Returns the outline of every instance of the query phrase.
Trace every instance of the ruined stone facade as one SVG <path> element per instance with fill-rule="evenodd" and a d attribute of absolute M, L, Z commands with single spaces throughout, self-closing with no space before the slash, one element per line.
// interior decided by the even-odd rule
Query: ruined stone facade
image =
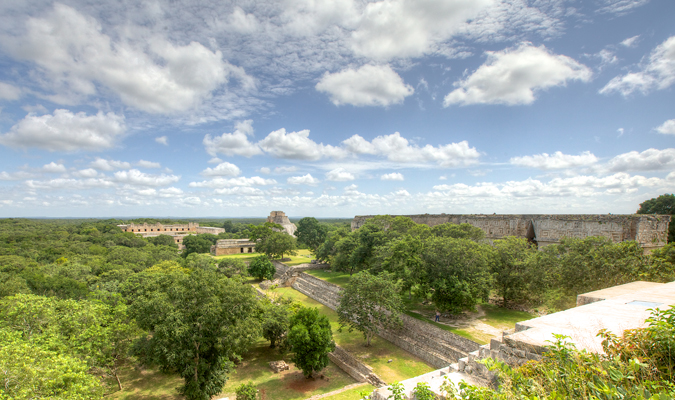
<path fill-rule="evenodd" d="M 207 233 L 217 235 L 222 232 L 226 232 L 223 228 L 209 227 L 200 227 L 198 223 L 164 225 L 160 223 L 152 224 L 142 223 L 144 224 L 131 224 L 116 225 L 124 232 L 131 232 L 142 235 L 143 238 L 154 237 L 161 235 L 165 235 L 172 236 L 179 249 L 183 249 L 185 247 L 182 243 L 186 235 L 193 234 L 202 234 Z"/>
<path fill-rule="evenodd" d="M 256 243 L 251 241 L 248 239 L 222 239 L 217 241 L 217 243 L 211 247 L 210 251 L 212 255 L 216 256 L 236 254 L 249 253 L 254 253 Z"/>
<path fill-rule="evenodd" d="M 540 215 L 534 214 L 512 215 L 490 215 L 476 214 L 470 215 L 436 214 L 423 214 L 421 215 L 404 215 L 417 223 L 425 224 L 431 227 L 445 223 L 451 223 L 456 224 L 467 223 L 483 230 L 489 240 L 499 239 L 508 236 L 513 236 L 526 238 L 541 247 L 558 242 L 564 237 L 584 238 L 592 236 L 604 236 L 616 243 L 628 240 L 635 240 L 647 251 L 663 247 L 667 242 L 670 215 L 554 215 Z M 365 221 L 374 216 L 356 216 L 351 225 L 353 231 L 363 225 Z"/>
<path fill-rule="evenodd" d="M 290 222 L 290 221 L 283 211 L 272 211 L 268 217 L 266 222 L 274 223 L 281 225 L 288 234 L 294 237 L 296 236 L 294 234 L 297 229 L 296 225 Z"/>

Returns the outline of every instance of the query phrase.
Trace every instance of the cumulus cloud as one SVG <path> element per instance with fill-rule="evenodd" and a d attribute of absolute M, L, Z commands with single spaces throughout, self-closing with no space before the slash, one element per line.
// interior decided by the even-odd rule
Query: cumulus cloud
<path fill-rule="evenodd" d="M 58 164 L 54 162 L 50 162 L 49 164 L 45 164 L 41 169 L 43 172 L 52 173 L 65 173 L 66 171 L 66 167 L 62 164 Z"/>
<path fill-rule="evenodd" d="M 231 133 L 224 133 L 220 136 L 212 137 L 208 134 L 204 136 L 203 143 L 208 154 L 214 157 L 219 153 L 227 155 L 238 155 L 248 157 L 255 155 L 262 154 L 260 147 L 256 144 L 250 142 L 248 136 L 253 136 L 252 120 L 245 120 L 235 124 L 235 130 Z"/>
<path fill-rule="evenodd" d="M 641 63 L 639 71 L 616 77 L 611 80 L 600 90 L 600 94 L 609 94 L 613 92 L 618 92 L 625 96 L 629 95 L 636 91 L 646 93 L 654 89 L 661 90 L 670 87 L 675 81 L 675 36 L 671 36 L 652 51 L 647 60 Z"/>
<path fill-rule="evenodd" d="M 26 186 L 31 189 L 49 189 L 58 190 L 62 189 L 71 190 L 79 190 L 114 187 L 116 184 L 108 179 L 100 178 L 76 179 L 68 178 L 60 178 L 58 179 L 46 180 L 42 181 L 34 180 L 29 180 L 25 181 Z"/>
<path fill-rule="evenodd" d="M 342 142 L 346 149 L 354 154 L 368 154 L 384 156 L 392 161 L 409 163 L 418 162 L 435 162 L 442 166 L 451 167 L 472 165 L 476 163 L 480 155 L 478 151 L 474 148 L 469 146 L 467 141 L 436 146 L 426 145 L 422 147 L 411 145 L 407 139 L 401 136 L 399 132 L 393 133 L 395 134 L 379 136 L 375 138 L 370 142 L 359 135 L 354 135 Z"/>
<path fill-rule="evenodd" d="M 543 169 L 543 170 L 562 169 L 593 165 L 598 161 L 597 157 L 588 151 L 584 152 L 579 155 L 568 155 L 558 151 L 551 155 L 544 153 L 537 155 L 530 156 L 514 157 L 509 160 L 511 164 L 525 167 Z"/>
<path fill-rule="evenodd" d="M 168 140 L 167 136 L 161 136 L 155 138 L 155 142 L 156 142 L 163 145 L 168 146 Z"/>
<path fill-rule="evenodd" d="M 213 91 L 227 82 L 230 75 L 246 76 L 243 70 L 224 61 L 219 51 L 212 51 L 197 42 L 177 46 L 158 36 L 152 35 L 139 41 L 125 40 L 124 35 L 129 33 L 124 31 L 118 32 L 122 37 L 116 40 L 104 33 L 99 22 L 66 5 L 55 3 L 53 9 L 43 18 L 29 18 L 26 24 L 26 32 L 20 36 L 4 39 L 4 46 L 13 56 L 35 63 L 47 78 L 43 81 L 52 83 L 52 89 L 69 91 L 74 96 L 89 96 L 98 93 L 97 84 L 102 85 L 118 95 L 125 104 L 152 113 L 165 113 L 188 110 L 198 104 Z M 52 101 L 59 101 L 59 96 L 52 96 Z M 134 45 L 142 42 L 143 46 Z"/>
<path fill-rule="evenodd" d="M 662 134 L 671 134 L 675 135 L 675 119 L 671 119 L 666 121 L 658 127 L 654 129 L 656 129 L 656 131 Z"/>
<path fill-rule="evenodd" d="M 131 185 L 155 187 L 162 186 L 166 186 L 179 181 L 181 176 L 161 174 L 162 175 L 147 174 L 135 169 L 132 169 L 128 171 L 119 171 L 114 173 L 114 181 Z"/>
<path fill-rule="evenodd" d="M 0 181 L 8 181 L 21 180 L 31 178 L 35 175 L 25 171 L 10 172 L 3 171 L 1 172 L 0 173 Z"/>
<path fill-rule="evenodd" d="M 218 188 L 242 186 L 257 186 L 272 185 L 277 183 L 277 181 L 273 179 L 266 179 L 256 176 L 248 178 L 246 177 L 228 178 L 230 179 L 220 178 L 215 178 L 208 181 L 196 182 L 190 182 L 189 187 L 201 187 Z"/>
<path fill-rule="evenodd" d="M 329 181 L 351 181 L 355 179 L 355 176 L 351 173 L 347 171 L 343 168 L 337 168 L 330 171 L 326 174 L 326 179 Z"/>
<path fill-rule="evenodd" d="M 381 180 L 396 181 L 404 181 L 404 177 L 401 173 L 397 173 L 393 172 L 395 173 L 390 173 L 381 175 Z"/>
<path fill-rule="evenodd" d="M 311 174 L 307 174 L 303 176 L 298 176 L 290 177 L 286 180 L 288 184 L 297 185 L 305 185 L 316 186 L 316 185 L 321 182 L 317 179 L 311 176 Z"/>
<path fill-rule="evenodd" d="M 160 163 L 143 160 L 139 160 L 136 164 L 136 166 L 144 168 L 152 169 L 161 168 L 161 167 Z"/>
<path fill-rule="evenodd" d="M 40 116 L 31 113 L 11 128 L 9 132 L 0 136 L 0 143 L 6 146 L 24 148 L 39 148 L 51 151 L 57 151 L 72 152 L 80 150 L 91 151 L 99 151 L 114 147 L 118 140 L 125 134 L 125 125 L 124 116 L 119 116 L 111 112 L 106 114 L 100 111 L 95 115 L 88 116 L 83 112 L 75 114 L 65 109 L 56 109 L 54 113 Z"/>
<path fill-rule="evenodd" d="M 98 170 L 109 171 L 125 169 L 131 169 L 131 164 L 127 162 L 120 161 L 114 160 L 109 160 L 101 158 L 97 158 L 94 162 L 90 163 L 90 167 Z"/>
<path fill-rule="evenodd" d="M 236 187 L 217 189 L 214 192 L 219 195 L 229 195 L 250 196 L 262 196 L 265 194 L 263 190 L 253 187 L 242 187 L 236 186 Z"/>
<path fill-rule="evenodd" d="M 257 143 L 267 153 L 279 158 L 287 159 L 306 160 L 317 160 L 325 156 L 336 158 L 343 157 L 346 155 L 343 149 L 329 145 L 318 144 L 309 138 L 310 130 L 304 130 L 297 132 L 288 132 L 283 128 L 272 132 L 264 139 Z"/>
<path fill-rule="evenodd" d="M 386 106 L 402 103 L 404 99 L 414 93 L 414 89 L 409 85 L 405 84 L 400 76 L 387 65 L 380 66 L 372 65 L 365 65 L 358 69 L 347 69 L 333 74 L 325 73 L 315 87 L 318 91 L 327 93 L 335 106 L 346 104 L 357 106 Z"/>
<path fill-rule="evenodd" d="M 20 98 L 22 94 L 21 89 L 13 85 L 4 82 L 0 82 L 0 100 L 16 100 Z"/>
<path fill-rule="evenodd" d="M 218 165 L 214 168 L 208 168 L 201 172 L 201 175 L 208 176 L 238 176 L 241 172 L 240 168 L 233 164 L 228 162 L 223 162 Z"/>
<path fill-rule="evenodd" d="M 295 172 L 299 169 L 298 168 L 297 166 L 282 166 L 280 167 L 275 167 L 274 172 L 276 174 L 283 174 Z"/>
<path fill-rule="evenodd" d="M 640 37 L 640 35 L 637 35 L 626 39 L 619 43 L 622 45 L 626 47 L 634 47 L 637 43 Z"/>
<path fill-rule="evenodd" d="M 435 0 L 416 1 L 412 0 L 384 0 L 368 3 L 359 18 L 356 29 L 352 32 L 352 48 L 357 55 L 379 60 L 388 60 L 394 58 L 417 57 L 433 50 L 439 42 L 446 40 L 465 27 L 466 21 L 475 17 L 487 7 L 494 4 L 491 0 L 459 0 L 455 1 Z"/>
<path fill-rule="evenodd" d="M 602 168 L 603 169 L 612 172 L 637 171 L 650 171 L 671 170 L 675 169 L 675 148 L 669 148 L 661 150 L 651 148 L 642 152 L 633 151 L 619 155 L 609 160 Z"/>
<path fill-rule="evenodd" d="M 494 52 L 487 52 L 487 61 L 465 79 L 454 83 L 457 88 L 446 96 L 444 100 L 445 107 L 455 104 L 465 105 L 476 104 L 497 104 L 514 105 L 531 104 L 536 100 L 536 92 L 552 87 L 566 85 L 568 81 L 577 80 L 585 82 L 589 81 L 592 75 L 591 70 L 568 56 L 553 54 L 543 46 L 537 47 L 529 43 L 523 43 L 517 47 Z"/>
<path fill-rule="evenodd" d="M 84 169 L 73 172 L 73 175 L 77 177 L 86 178 L 93 178 L 97 177 L 99 173 L 95 169 L 91 168 L 86 168 L 88 169 Z"/>

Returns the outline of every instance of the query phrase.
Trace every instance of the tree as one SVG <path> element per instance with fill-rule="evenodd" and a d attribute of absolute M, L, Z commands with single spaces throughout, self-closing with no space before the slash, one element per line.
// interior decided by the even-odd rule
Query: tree
<path fill-rule="evenodd" d="M 258 391 L 255 386 L 253 382 L 249 382 L 247 383 L 243 383 L 235 389 L 236 400 L 254 400 L 258 399 Z"/>
<path fill-rule="evenodd" d="M 254 277 L 259 280 L 269 280 L 273 277 L 276 272 L 276 269 L 270 260 L 268 256 L 264 255 L 259 255 L 254 258 L 250 263 L 248 270 L 249 275 Z"/>
<path fill-rule="evenodd" d="M 260 334 L 258 302 L 252 287 L 236 279 L 230 279 L 216 273 L 199 269 L 186 273 L 178 269 L 167 271 L 148 271 L 132 276 L 123 286 L 122 291 L 126 298 L 132 300 L 129 309 L 141 328 L 145 329 L 151 334 L 139 342 L 137 354 L 145 361 L 158 364 L 163 371 L 176 371 L 185 381 L 180 391 L 188 400 L 207 400 L 221 391 L 233 366 L 232 361 L 240 358 Z"/>
<path fill-rule="evenodd" d="M 314 371 L 319 371 L 326 367 L 329 362 L 328 353 L 335 349 L 335 344 L 332 337 L 330 322 L 326 316 L 319 313 L 317 308 L 310 308 L 302 307 L 291 317 L 288 338 L 288 343 L 294 353 L 292 359 L 296 366 L 301 370 L 306 377 L 310 377 Z"/>
<path fill-rule="evenodd" d="M 428 287 L 428 280 L 422 259 L 422 254 L 424 251 L 424 243 L 420 238 L 407 235 L 394 240 L 378 248 L 378 256 L 382 260 L 380 265 L 383 270 L 394 274 L 395 278 L 400 281 L 402 289 L 409 291 L 409 297 L 412 297 L 412 288 L 416 285 L 422 286 L 422 291 L 427 292 L 424 288 Z"/>
<path fill-rule="evenodd" d="M 479 300 L 487 300 L 492 284 L 492 276 L 490 272 L 490 263 L 493 259 L 492 248 L 489 244 L 480 244 L 468 239 L 443 238 L 431 238 L 427 241 L 426 248 L 422 258 L 426 266 L 432 292 L 432 299 L 438 309 L 458 313 L 464 310 L 473 309 Z"/>
<path fill-rule="evenodd" d="M 149 242 L 157 246 L 168 246 L 176 248 L 178 248 L 178 246 L 175 242 L 174 238 L 173 237 L 169 235 L 162 234 L 155 237 L 151 237 L 147 238 Z"/>
<path fill-rule="evenodd" d="M 272 231 L 265 239 L 258 242 L 256 246 L 256 251 L 264 253 L 272 259 L 279 258 L 283 258 L 284 254 L 294 255 L 298 253 L 294 250 L 297 248 L 297 242 L 295 238 L 284 232 L 280 232 Z"/>
<path fill-rule="evenodd" d="M 236 276 L 247 276 L 247 267 L 244 261 L 238 258 L 222 258 L 218 264 L 218 272 L 223 274 L 229 278 Z"/>
<path fill-rule="evenodd" d="M 275 300 L 269 299 L 262 299 L 262 306 L 263 311 L 262 318 L 262 333 L 264 338 L 270 341 L 270 348 L 275 348 L 277 344 L 281 341 L 284 336 L 288 331 L 290 324 L 291 308 L 292 300 L 281 297 L 281 298 Z"/>
<path fill-rule="evenodd" d="M 654 198 L 650 199 L 640 204 L 639 208 L 636 213 L 639 214 L 650 214 L 671 215 L 675 215 L 675 194 L 664 194 Z M 669 227 L 668 238 L 668 242 L 675 242 L 675 221 L 671 220 Z"/>
<path fill-rule="evenodd" d="M 183 244 L 185 248 L 183 252 L 183 257 L 186 257 L 192 253 L 206 253 L 210 252 L 210 249 L 213 244 L 212 241 L 202 235 L 187 235 L 183 240 Z"/>
<path fill-rule="evenodd" d="M 326 240 L 326 230 L 319 222 L 316 218 L 310 217 L 306 217 L 298 221 L 296 233 L 295 231 L 298 242 L 305 245 L 314 252 L 315 252 L 320 245 Z"/>
<path fill-rule="evenodd" d="M 190 253 L 184 260 L 183 265 L 187 268 L 208 270 L 211 271 L 217 271 L 217 260 L 210 255 L 195 253 Z"/>
<path fill-rule="evenodd" d="M 366 271 L 361 271 L 351 277 L 342 294 L 337 311 L 341 328 L 348 326 L 350 332 L 357 330 L 363 333 L 366 342 L 366 346 L 370 346 L 372 338 L 379 332 L 380 328 L 389 329 L 400 327 L 402 323 L 399 315 L 403 310 L 403 304 L 399 294 L 399 288 L 393 276 L 385 272 L 379 275 L 373 275 Z"/>
<path fill-rule="evenodd" d="M 492 266 L 498 293 L 502 298 L 504 307 L 509 300 L 521 300 L 525 298 L 533 278 L 533 274 L 537 269 L 534 263 L 536 251 L 525 238 L 520 238 L 509 236 L 494 242 L 495 256 L 495 260 Z"/>

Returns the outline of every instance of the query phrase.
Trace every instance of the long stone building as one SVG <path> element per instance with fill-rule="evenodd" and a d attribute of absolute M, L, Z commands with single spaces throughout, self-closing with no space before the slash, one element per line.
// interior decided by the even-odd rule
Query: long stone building
<path fill-rule="evenodd" d="M 209 227 L 200 227 L 198 223 L 179 224 L 165 225 L 160 223 L 150 224 L 145 223 L 141 224 L 130 223 L 117 226 L 125 232 L 131 232 L 142 235 L 144 238 L 151 237 L 155 237 L 161 235 L 168 235 L 173 237 L 175 243 L 179 245 L 179 248 L 183 248 L 182 242 L 186 235 L 193 234 L 200 234 L 207 233 L 217 235 L 222 232 L 226 232 L 223 228 Z"/>
<path fill-rule="evenodd" d="M 248 239 L 219 239 L 215 245 L 211 246 L 210 253 L 215 256 L 238 254 L 247 253 L 254 253 L 255 251 L 256 242 L 251 241 Z"/>
<path fill-rule="evenodd" d="M 417 215 L 403 215 L 420 224 L 425 224 L 431 227 L 445 223 L 451 223 L 456 224 L 467 223 L 483 230 L 489 240 L 499 239 L 508 236 L 513 236 L 526 238 L 541 247 L 558 242 L 565 237 L 584 238 L 592 236 L 603 236 L 609 238 L 616 243 L 628 240 L 636 240 L 646 252 L 662 247 L 667 244 L 668 230 L 670 219 L 670 215 L 640 215 L 636 214 L 626 215 L 593 215 L 537 214 L 503 215 L 468 214 L 464 215 L 450 214 L 421 214 Z M 374 216 L 356 216 L 350 225 L 353 231 L 364 224 L 366 220 Z"/>

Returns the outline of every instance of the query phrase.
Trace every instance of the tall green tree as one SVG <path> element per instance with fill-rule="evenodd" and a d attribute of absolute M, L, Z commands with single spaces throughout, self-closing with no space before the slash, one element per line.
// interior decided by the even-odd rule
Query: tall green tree
<path fill-rule="evenodd" d="M 292 300 L 282 297 L 275 299 L 268 298 L 261 300 L 263 313 L 262 314 L 262 334 L 264 338 L 270 341 L 270 348 L 275 348 L 277 344 L 281 341 L 288 331 L 290 324 L 291 308 Z"/>
<path fill-rule="evenodd" d="M 502 297 L 504 306 L 508 301 L 525 299 L 529 290 L 534 288 L 529 284 L 536 280 L 535 274 L 540 271 L 535 264 L 535 257 L 536 251 L 525 238 L 519 238 L 511 236 L 494 241 L 495 259 L 491 265 L 494 276 L 498 294 Z"/>
<path fill-rule="evenodd" d="M 247 266 L 244 261 L 238 258 L 222 258 L 218 263 L 218 272 L 223 274 L 229 278 L 236 276 L 247 276 Z"/>
<path fill-rule="evenodd" d="M 650 214 L 671 215 L 675 215 L 675 194 L 664 194 L 657 197 L 645 201 L 639 205 L 639 208 L 636 213 L 639 214 Z M 675 242 L 675 221 L 673 221 L 671 216 L 671 222 L 669 226 L 668 237 L 668 242 Z"/>
<path fill-rule="evenodd" d="M 265 239 L 258 242 L 256 246 L 256 252 L 263 253 L 270 257 L 272 259 L 283 258 L 284 254 L 291 255 L 297 254 L 297 240 L 285 232 L 280 232 L 272 231 Z"/>
<path fill-rule="evenodd" d="M 432 299 L 437 307 L 442 310 L 448 310 L 453 313 L 473 309 L 480 300 L 487 300 L 493 281 L 490 264 L 494 258 L 492 254 L 493 250 L 489 244 L 480 244 L 468 239 L 460 239 L 440 237 L 428 239 L 423 257 L 432 290 Z"/>
<path fill-rule="evenodd" d="M 248 269 L 248 273 L 252 276 L 259 280 L 268 280 L 272 279 L 276 271 L 276 269 L 270 260 L 268 256 L 264 255 L 259 255 L 254 258 L 250 263 Z"/>
<path fill-rule="evenodd" d="M 233 360 L 237 360 L 260 335 L 259 310 L 258 302 L 251 285 L 242 285 L 240 280 L 227 278 L 217 273 L 199 269 L 186 273 L 179 269 L 167 271 L 144 272 L 131 277 L 125 284 L 122 291 L 126 298 L 131 300 L 130 311 L 140 326 L 151 334 L 141 342 L 139 355 L 149 361 L 156 363 L 165 371 L 176 371 L 185 381 L 180 391 L 188 400 L 207 400 L 221 391 L 233 366 Z"/>
<path fill-rule="evenodd" d="M 299 243 L 303 244 L 314 252 L 315 252 L 320 245 L 325 241 L 327 233 L 325 227 L 321 225 L 317 219 L 312 217 L 306 217 L 298 221 L 297 228 L 295 234 Z"/>
<path fill-rule="evenodd" d="M 382 329 L 392 329 L 400 327 L 403 323 L 398 315 L 404 311 L 403 303 L 399 294 L 399 287 L 392 274 L 384 273 L 375 276 L 366 271 L 362 271 L 352 276 L 342 293 L 337 311 L 341 329 L 347 326 L 350 332 L 354 330 L 362 332 L 366 341 L 366 346 L 370 346 L 372 338 Z"/>
<path fill-rule="evenodd" d="M 186 247 L 183 251 L 183 257 L 187 257 L 189 255 L 193 253 L 209 253 L 212 245 L 213 245 L 212 241 L 208 238 L 202 235 L 187 235 L 183 240 L 183 245 Z"/>
<path fill-rule="evenodd" d="M 302 307 L 291 317 L 290 324 L 290 328 L 287 339 L 293 353 L 292 360 L 295 364 L 303 373 L 306 377 L 310 377 L 314 371 L 320 371 L 327 366 L 329 362 L 328 353 L 335 349 L 335 344 L 332 337 L 330 322 L 326 316 L 319 313 L 317 308 L 310 308 Z"/>

